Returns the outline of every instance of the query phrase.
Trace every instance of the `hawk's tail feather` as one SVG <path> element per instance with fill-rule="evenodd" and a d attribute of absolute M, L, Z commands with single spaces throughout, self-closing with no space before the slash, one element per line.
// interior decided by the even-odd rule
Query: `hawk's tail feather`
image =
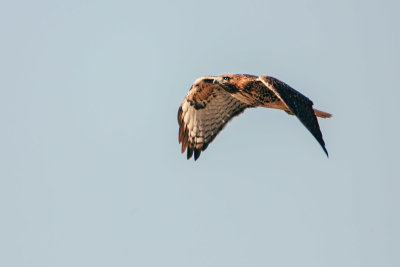
<path fill-rule="evenodd" d="M 332 114 L 325 112 L 315 109 L 314 110 L 315 114 L 317 117 L 324 118 L 328 118 L 332 117 Z"/>
<path fill-rule="evenodd" d="M 313 109 L 316 116 L 322 118 L 328 118 L 332 117 L 332 114 L 325 112 L 315 109 Z M 285 109 L 284 111 L 290 115 L 295 115 L 292 111 L 288 110 Z"/>

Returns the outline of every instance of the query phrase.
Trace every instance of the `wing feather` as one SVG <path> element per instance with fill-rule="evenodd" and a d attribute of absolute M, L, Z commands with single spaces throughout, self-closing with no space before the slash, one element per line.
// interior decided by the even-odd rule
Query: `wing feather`
<path fill-rule="evenodd" d="M 275 78 L 268 76 L 260 76 L 259 79 L 270 90 L 274 92 L 277 96 L 287 107 L 302 123 L 310 132 L 316 139 L 319 143 L 328 157 L 328 152 L 325 147 L 325 145 L 315 112 L 312 107 L 313 106 L 313 102 L 305 96 L 291 87 L 285 83 Z"/>
<path fill-rule="evenodd" d="M 195 81 L 195 82 L 179 108 L 178 112 L 179 134 L 179 143 L 182 143 L 182 154 L 187 150 L 187 158 L 190 159 L 193 155 L 196 161 L 202 153 L 232 118 L 240 114 L 249 106 L 233 97 L 218 85 L 212 83 L 212 77 L 204 77 Z"/>

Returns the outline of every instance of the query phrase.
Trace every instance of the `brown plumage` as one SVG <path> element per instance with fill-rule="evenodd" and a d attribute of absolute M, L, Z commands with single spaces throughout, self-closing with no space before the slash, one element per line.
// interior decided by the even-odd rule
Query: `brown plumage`
<path fill-rule="evenodd" d="M 266 76 L 256 76 L 244 74 L 237 74 L 233 75 L 209 76 L 202 77 L 196 80 L 178 110 L 179 136 L 179 143 L 182 143 L 182 154 L 187 150 L 187 158 L 190 159 L 193 155 L 196 161 L 200 155 L 214 139 L 230 120 L 241 113 L 247 108 L 254 107 L 264 107 L 284 110 L 289 114 L 296 116 L 318 141 L 324 151 L 328 155 L 317 120 L 317 116 L 323 118 L 330 118 L 331 114 L 321 111 L 312 108 L 313 104 L 311 100 L 281 81 L 272 77 Z"/>

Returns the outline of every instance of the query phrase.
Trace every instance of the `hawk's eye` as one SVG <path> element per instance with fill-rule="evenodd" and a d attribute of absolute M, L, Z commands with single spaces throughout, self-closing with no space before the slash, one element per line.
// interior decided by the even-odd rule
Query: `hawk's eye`
<path fill-rule="evenodd" d="M 231 78 L 226 76 L 224 77 L 223 78 L 224 81 L 229 81 L 230 79 Z"/>

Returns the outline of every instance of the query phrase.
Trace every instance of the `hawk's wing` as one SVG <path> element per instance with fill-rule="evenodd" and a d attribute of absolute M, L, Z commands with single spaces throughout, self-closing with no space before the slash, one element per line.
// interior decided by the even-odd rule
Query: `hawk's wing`
<path fill-rule="evenodd" d="M 287 107 L 291 112 L 293 112 L 302 123 L 311 133 L 316 139 L 319 143 L 328 157 L 328 153 L 325 147 L 325 144 L 319 126 L 317 118 L 312 107 L 314 103 L 309 99 L 285 83 L 275 78 L 267 76 L 260 76 L 259 79 L 267 88 L 275 93 L 278 97 Z"/>
<path fill-rule="evenodd" d="M 182 154 L 187 148 L 187 159 L 191 158 L 194 152 L 194 159 L 197 160 L 200 155 L 201 151 L 204 151 L 217 135 L 231 119 L 244 111 L 248 105 L 234 98 L 217 84 L 213 84 L 213 77 L 203 77 L 195 81 L 195 82 L 179 108 L 178 112 L 179 134 L 179 143 L 182 143 Z"/>

